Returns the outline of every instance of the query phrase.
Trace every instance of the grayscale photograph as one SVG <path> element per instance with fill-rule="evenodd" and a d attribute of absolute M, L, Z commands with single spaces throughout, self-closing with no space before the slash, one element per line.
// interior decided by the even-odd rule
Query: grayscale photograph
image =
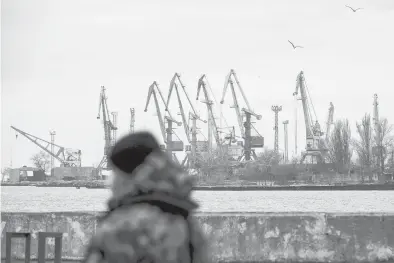
<path fill-rule="evenodd" d="M 377 262 L 394 263 L 394 104 L 394 24 L 394 0 L 197 0 L 188 1 L 174 0 L 1 0 L 1 263 L 190 263 L 349 262 L 356 263 Z"/>

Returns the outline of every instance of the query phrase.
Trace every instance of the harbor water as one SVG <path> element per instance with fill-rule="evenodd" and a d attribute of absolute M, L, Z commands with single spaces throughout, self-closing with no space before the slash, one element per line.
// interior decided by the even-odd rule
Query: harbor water
<path fill-rule="evenodd" d="M 195 191 L 192 196 L 200 205 L 199 212 L 312 212 L 335 213 L 394 213 L 394 191 L 216 191 Z M 93 211 L 97 212 L 105 210 L 107 201 L 110 194 L 109 189 L 88 189 L 84 188 L 78 189 L 70 187 L 52 187 L 8 186 L 6 187 L 1 187 L 1 212 L 64 212 Z"/>

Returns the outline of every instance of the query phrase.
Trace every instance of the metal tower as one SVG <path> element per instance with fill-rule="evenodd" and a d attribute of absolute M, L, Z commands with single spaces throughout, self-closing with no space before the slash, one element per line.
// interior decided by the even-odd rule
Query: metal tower
<path fill-rule="evenodd" d="M 51 172 L 54 167 L 54 157 L 53 155 L 55 154 L 54 149 L 55 144 L 54 146 L 56 132 L 54 131 L 50 131 L 51 141 L 51 154 L 52 152 L 51 159 L 51 163 L 50 174 Z"/>
<path fill-rule="evenodd" d="M 275 132 L 275 138 L 274 149 L 277 154 L 279 149 L 278 144 L 278 113 L 282 110 L 282 106 L 279 106 L 275 105 L 271 108 L 273 112 L 274 110 L 275 116 L 275 124 L 274 128 Z"/>
<path fill-rule="evenodd" d="M 284 122 L 283 120 L 284 130 L 284 144 L 285 148 L 284 159 L 285 163 L 288 163 L 288 130 L 287 125 L 288 127 L 289 122 L 290 121 L 286 120 Z"/>

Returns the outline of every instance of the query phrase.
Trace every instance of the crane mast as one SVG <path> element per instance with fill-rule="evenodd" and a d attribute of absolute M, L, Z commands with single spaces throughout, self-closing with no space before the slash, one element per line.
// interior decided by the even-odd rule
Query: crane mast
<path fill-rule="evenodd" d="M 301 98 L 297 99 L 302 101 L 304 117 L 306 134 L 306 152 L 302 153 L 302 156 L 300 161 L 301 163 L 305 160 L 306 156 L 311 156 L 313 162 L 313 156 L 319 162 L 324 162 L 324 157 L 322 152 L 326 150 L 320 147 L 321 137 L 323 134 L 320 129 L 320 126 L 317 120 L 316 115 L 315 116 L 316 121 L 314 122 L 309 104 L 311 104 L 311 100 L 308 96 L 305 84 L 305 80 L 304 75 L 302 70 L 297 77 L 296 85 L 296 89 L 292 96 L 297 96 L 299 91 L 301 94 Z"/>
<path fill-rule="evenodd" d="M 378 168 L 383 169 L 384 167 L 385 166 L 381 164 L 384 150 L 381 140 L 381 127 L 380 122 L 378 104 L 379 106 L 378 99 L 378 95 L 374 93 L 373 108 L 373 122 L 375 137 L 375 141 L 376 145 L 373 147 L 373 151 L 376 159 L 376 163 Z"/>
<path fill-rule="evenodd" d="M 173 151 L 183 151 L 183 143 L 181 140 L 177 145 L 172 139 L 172 124 L 175 123 L 179 126 L 181 126 L 183 122 L 179 122 L 174 119 L 168 109 L 168 106 L 160 90 L 158 85 L 155 80 L 149 88 L 146 104 L 144 111 L 147 112 L 150 100 L 153 93 L 153 97 L 155 104 L 156 110 L 161 131 L 163 140 L 166 144 L 166 150 L 169 155 L 173 157 Z M 168 114 L 168 116 L 163 117 L 160 110 L 160 106 L 158 100 L 156 92 L 158 92 Z M 167 129 L 165 126 L 165 121 L 167 121 Z"/>
<path fill-rule="evenodd" d="M 61 163 L 61 166 L 68 167 L 81 167 L 81 150 L 77 149 L 73 149 L 67 148 L 45 140 L 30 134 L 19 129 L 13 126 L 10 127 L 15 130 L 15 131 L 22 135 L 35 144 L 44 151 Z M 48 149 L 49 146 L 51 146 L 51 150 Z M 46 144 L 46 146 L 43 145 Z"/>
<path fill-rule="evenodd" d="M 259 148 L 263 147 L 264 143 L 264 139 L 261 135 L 252 137 L 251 134 L 251 116 L 255 116 L 257 120 L 261 120 L 261 115 L 257 114 L 253 112 L 238 79 L 237 75 L 233 69 L 231 69 L 230 72 L 226 78 L 221 100 L 220 103 L 223 104 L 226 93 L 229 85 L 232 93 L 233 101 L 234 105 L 232 106 L 235 110 L 239 128 L 242 136 L 244 140 L 244 154 L 245 160 L 249 161 L 252 153 L 255 159 L 256 157 L 255 153 L 251 148 Z M 235 91 L 233 78 L 240 91 L 247 108 L 241 108 L 245 115 L 245 122 L 243 122 L 243 119 Z"/>
<path fill-rule="evenodd" d="M 212 133 L 213 132 L 217 146 L 220 150 L 221 145 L 221 141 L 219 135 L 219 130 L 214 117 L 213 109 L 212 104 L 213 106 L 213 101 L 210 99 L 209 94 L 206 88 L 206 84 L 204 80 L 207 76 L 205 74 L 200 77 L 200 78 L 198 82 L 197 95 L 196 100 L 198 100 L 201 89 L 203 90 L 205 101 L 201 101 L 206 104 L 209 116 L 209 120 L 213 129 Z"/>
<path fill-rule="evenodd" d="M 332 102 L 330 102 L 330 104 L 328 116 L 326 124 L 326 128 L 325 141 L 328 142 L 331 129 L 331 127 L 333 124 L 334 108 L 334 106 Z"/>
<path fill-rule="evenodd" d="M 108 109 L 107 101 L 107 97 L 105 93 L 106 88 L 103 86 L 101 86 L 101 91 L 100 95 L 98 112 L 97 119 L 101 118 L 100 114 L 102 114 L 104 131 L 104 138 L 105 142 L 104 151 L 104 155 L 98 167 L 100 171 L 102 168 L 109 169 L 109 163 L 107 160 L 107 156 L 109 156 L 111 150 L 115 142 L 114 140 L 114 136 L 116 136 L 116 132 L 117 128 L 113 121 L 112 121 L 110 117 L 110 113 Z M 116 121 L 116 114 L 114 114 L 114 121 Z"/>
<path fill-rule="evenodd" d="M 191 150 L 192 160 L 190 160 L 187 153 L 185 160 L 181 163 L 185 163 L 187 158 L 191 162 L 191 166 L 194 167 L 196 159 L 197 143 L 197 119 L 205 123 L 207 122 L 201 119 L 197 113 L 193 105 L 182 81 L 179 74 L 176 72 L 171 80 L 167 100 L 167 108 L 169 105 L 173 89 L 175 88 L 178 104 L 180 110 L 180 114 L 182 118 L 185 133 L 188 141 L 191 145 Z M 192 128 L 190 129 L 183 106 L 177 83 L 176 84 L 177 79 L 188 101 L 192 111 L 190 112 L 188 118 L 192 119 Z"/>
<path fill-rule="evenodd" d="M 117 129 L 113 129 L 112 132 L 112 140 L 111 144 L 112 146 L 115 145 L 117 138 Z M 112 120 L 114 127 L 117 127 L 117 123 L 118 113 L 116 112 L 111 112 L 112 116 Z"/>
<path fill-rule="evenodd" d="M 233 71 L 231 71 L 227 77 L 225 81 L 224 90 L 223 88 L 222 100 L 219 102 L 222 104 L 224 103 L 224 99 L 229 85 L 230 85 L 232 94 L 233 101 L 234 105 L 230 107 L 234 108 L 236 115 L 238 123 L 239 128 L 241 133 L 242 138 L 245 138 L 245 129 L 243 124 L 243 120 L 240 107 L 239 106 L 237 97 L 235 92 L 234 83 L 231 77 Z"/>

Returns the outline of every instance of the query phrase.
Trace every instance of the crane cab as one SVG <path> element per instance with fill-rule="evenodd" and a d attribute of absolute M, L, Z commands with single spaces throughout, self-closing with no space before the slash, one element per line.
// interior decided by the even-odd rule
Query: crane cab
<path fill-rule="evenodd" d="M 264 146 L 264 137 L 262 136 L 251 136 L 251 147 L 254 148 L 263 148 Z"/>
<path fill-rule="evenodd" d="M 167 147 L 170 147 L 171 151 L 183 151 L 184 149 L 184 143 L 181 141 L 172 141 L 172 142 L 167 144 Z"/>

